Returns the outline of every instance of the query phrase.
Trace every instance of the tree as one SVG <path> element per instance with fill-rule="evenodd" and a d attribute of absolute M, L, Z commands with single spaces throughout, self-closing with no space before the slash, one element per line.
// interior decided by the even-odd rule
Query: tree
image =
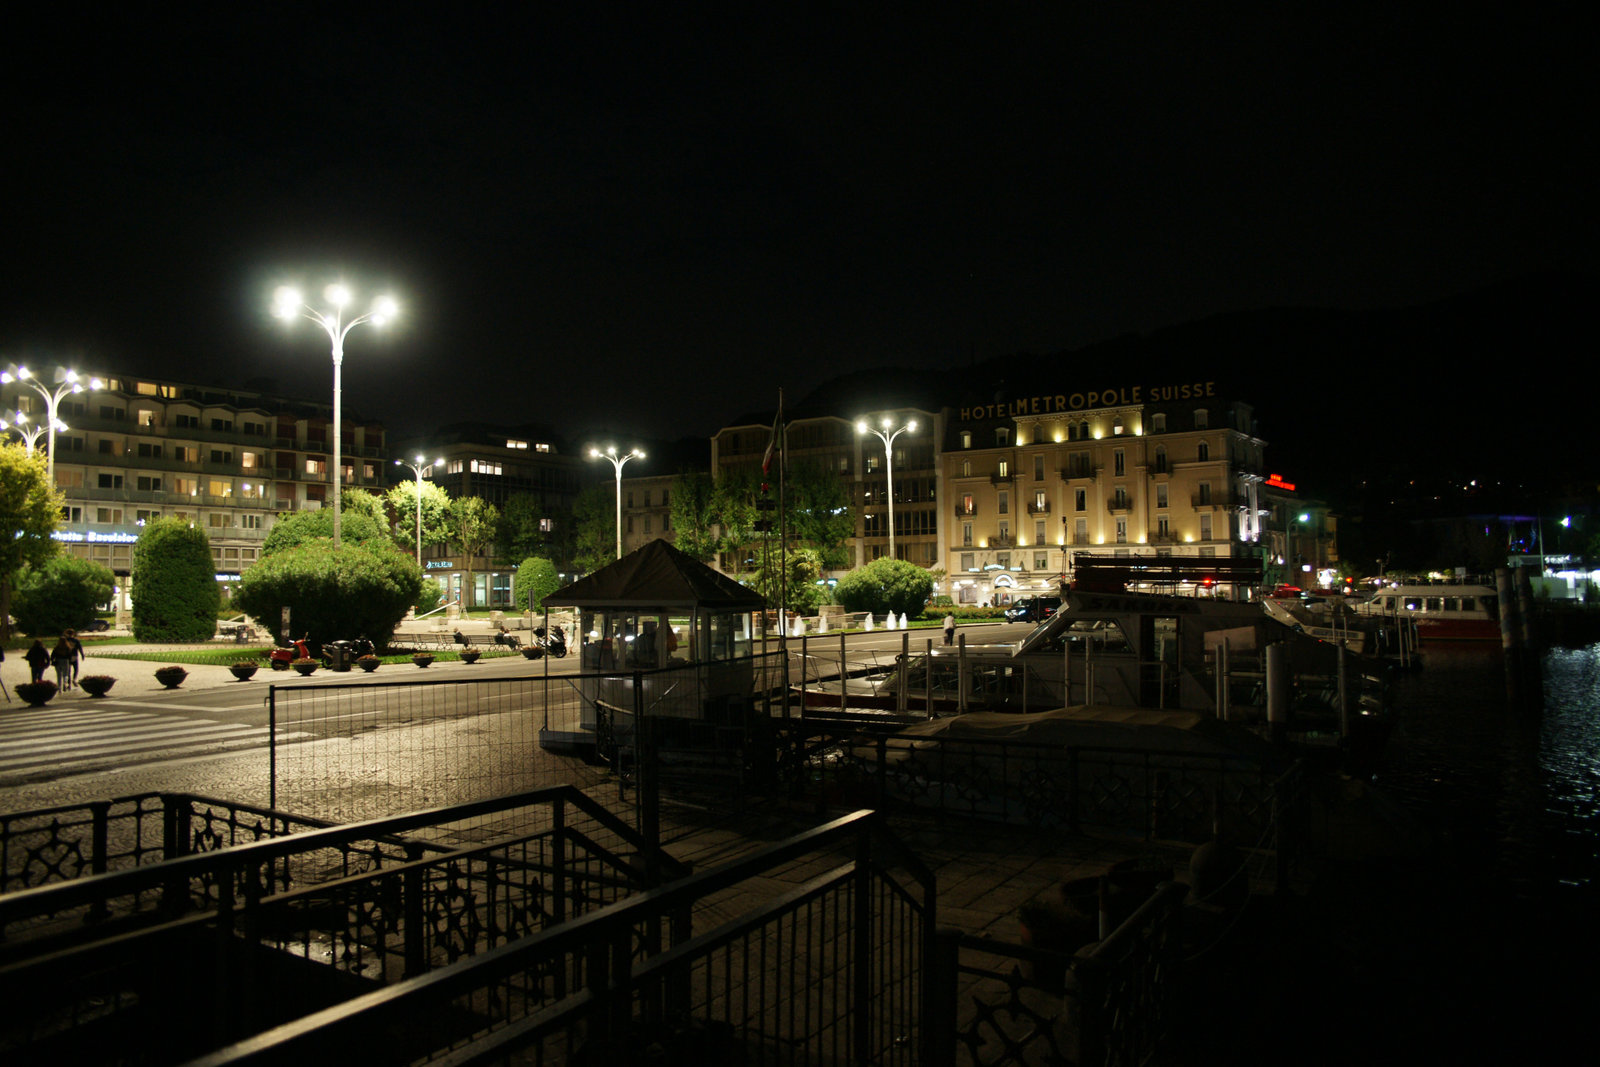
<path fill-rule="evenodd" d="M 20 628 L 29 635 L 58 634 L 68 628 L 80 629 L 94 618 L 97 605 L 110 601 L 116 581 L 113 572 L 103 565 L 69 554 L 60 554 L 38 566 L 28 567 L 18 576 L 13 601 L 13 610 Z"/>
<path fill-rule="evenodd" d="M 544 524 L 549 517 L 549 512 L 539 495 L 521 492 L 509 495 L 501 511 L 500 527 L 495 540 L 498 555 L 501 561 L 524 560 L 536 556 L 550 557 L 553 538 Z"/>
<path fill-rule="evenodd" d="M 847 574 L 839 580 L 835 592 L 836 600 L 849 611 L 891 612 L 917 618 L 921 615 L 933 588 L 933 579 L 928 571 L 907 561 L 880 558 Z"/>
<path fill-rule="evenodd" d="M 513 582 L 513 603 L 517 611 L 542 611 L 544 598 L 562 586 L 555 566 L 550 560 L 539 557 L 529 557 L 523 561 L 516 571 Z"/>
<path fill-rule="evenodd" d="M 721 550 L 723 542 L 716 529 L 718 518 L 716 484 L 708 473 L 684 471 L 676 477 L 671 487 L 671 517 L 675 547 L 697 561 L 708 562 Z"/>
<path fill-rule="evenodd" d="M 387 501 L 394 513 L 392 530 L 395 543 L 405 549 L 415 551 L 418 487 L 415 479 L 399 483 L 388 490 Z M 424 546 L 444 544 L 450 540 L 449 527 L 450 498 L 446 492 L 434 483 L 424 481 L 421 488 L 422 508 L 422 542 Z"/>
<path fill-rule="evenodd" d="M 487 553 L 492 544 L 499 525 L 499 514 L 497 509 L 478 497 L 463 497 L 451 501 L 449 507 L 449 520 L 450 538 L 460 549 L 463 561 L 463 608 L 471 607 L 473 584 L 473 560 Z"/>
<path fill-rule="evenodd" d="M 342 490 L 341 497 L 343 516 L 341 525 L 355 513 L 370 518 L 380 530 L 387 530 L 392 527 L 386 498 L 363 489 L 353 487 Z M 345 534 L 341 531 L 341 541 Z"/>
<path fill-rule="evenodd" d="M 330 507 L 309 511 L 298 511 L 280 516 L 263 541 L 261 552 L 263 557 L 284 549 L 321 539 L 332 540 L 333 528 L 333 512 Z M 385 523 L 375 522 L 365 510 L 346 511 L 341 518 L 341 543 L 363 543 L 375 540 L 389 541 Z"/>
<path fill-rule="evenodd" d="M 769 605 L 778 605 L 781 601 L 784 608 L 791 613 L 805 615 L 815 614 L 819 606 L 827 601 L 828 595 L 824 587 L 817 584 L 823 573 L 820 555 L 816 549 L 792 547 L 789 552 L 781 556 L 774 550 L 762 565 L 749 576 L 749 584 L 767 600 Z"/>
<path fill-rule="evenodd" d="M 591 485 L 581 491 L 575 502 L 573 510 L 573 563 L 579 571 L 592 572 L 614 561 L 616 557 L 615 501 L 613 488 L 608 485 Z"/>
<path fill-rule="evenodd" d="M 789 539 L 816 550 L 822 567 L 829 570 L 844 567 L 852 562 L 849 541 L 855 533 L 855 515 L 849 501 L 844 483 L 834 471 L 819 463 L 811 462 L 790 467 L 784 487 L 784 508 Z"/>
<path fill-rule="evenodd" d="M 423 577 L 413 558 L 383 536 L 363 541 L 342 541 L 337 551 L 328 537 L 288 545 L 266 555 L 244 573 L 234 594 L 235 605 L 274 631 L 279 642 L 287 642 L 294 634 L 279 632 L 283 607 L 290 608 L 292 632 L 309 634 L 317 645 L 329 640 L 365 636 L 382 645 L 421 593 Z"/>
<path fill-rule="evenodd" d="M 212 554 L 205 531 L 181 519 L 170 517 L 153 520 L 145 526 L 133 548 L 131 571 L 133 637 L 140 642 L 188 642 L 209 640 L 215 633 L 219 597 Z"/>
<path fill-rule="evenodd" d="M 45 459 L 41 456 L 29 454 L 21 445 L 0 442 L 0 627 L 4 627 L 8 636 L 13 580 L 25 565 L 41 565 L 58 551 L 58 544 L 51 536 L 57 528 L 64 498 L 48 484 Z"/>

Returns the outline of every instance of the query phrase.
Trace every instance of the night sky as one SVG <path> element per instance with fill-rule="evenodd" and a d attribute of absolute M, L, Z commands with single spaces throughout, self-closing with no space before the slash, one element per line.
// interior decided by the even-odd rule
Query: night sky
<path fill-rule="evenodd" d="M 288 333 L 268 312 L 275 284 L 343 279 L 361 292 L 392 291 L 406 308 L 400 329 L 352 334 L 344 369 L 345 410 L 415 434 L 460 419 L 542 423 L 576 438 L 609 426 L 659 438 L 698 435 L 850 370 L 888 365 L 947 369 L 1010 353 L 1051 353 L 1223 312 L 1272 307 L 1376 308 L 1431 301 L 1531 271 L 1580 268 L 1592 255 L 1593 121 L 1582 109 L 1591 38 L 1562 7 L 1457 5 L 1442 18 L 1404 5 L 1271 8 L 1057 4 L 1049 17 L 1002 4 L 780 15 L 637 11 L 513 14 L 484 7 L 178 6 L 8 26 L 5 65 L 7 283 L 0 287 L 0 342 L 6 359 L 239 383 L 270 375 L 284 391 L 325 398 L 332 384 L 326 337 L 305 321 Z M 1072 385 L 1071 361 L 1040 367 L 1031 382 Z"/>

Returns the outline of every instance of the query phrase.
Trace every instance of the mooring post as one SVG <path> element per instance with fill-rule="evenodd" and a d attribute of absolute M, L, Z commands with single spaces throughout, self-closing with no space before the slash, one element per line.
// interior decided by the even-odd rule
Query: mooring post
<path fill-rule="evenodd" d="M 1266 647 L 1267 715 L 1271 737 L 1275 743 L 1281 743 L 1286 732 L 1289 697 L 1290 692 L 1287 647 L 1284 643 L 1276 642 Z"/>
<path fill-rule="evenodd" d="M 1519 696 L 1520 688 L 1522 634 L 1517 602 L 1514 596 L 1511 576 L 1508 569 L 1500 568 L 1496 570 L 1496 588 L 1499 605 L 1499 616 L 1507 699 L 1515 706 Z"/>

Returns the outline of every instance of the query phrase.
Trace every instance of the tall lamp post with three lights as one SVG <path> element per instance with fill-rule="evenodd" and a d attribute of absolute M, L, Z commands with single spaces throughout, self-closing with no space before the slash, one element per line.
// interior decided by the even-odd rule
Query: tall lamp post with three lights
<path fill-rule="evenodd" d="M 413 462 L 395 459 L 395 465 L 409 467 L 416 475 L 416 558 L 419 569 L 422 565 L 421 555 L 422 549 L 422 499 L 424 478 L 429 477 L 434 466 L 444 462 L 442 458 L 437 458 L 429 463 L 422 454 L 418 454 Z"/>
<path fill-rule="evenodd" d="M 55 432 L 65 428 L 58 415 L 59 402 L 70 394 L 84 392 L 85 386 L 77 371 L 58 367 L 54 373 L 54 388 L 50 387 L 38 380 L 26 366 L 15 366 L 0 373 L 0 383 L 18 383 L 34 390 L 44 399 L 46 405 L 47 459 L 47 478 L 49 486 L 54 489 Z M 97 378 L 89 380 L 88 389 L 102 389 L 102 382 Z M 28 432 L 19 430 L 26 437 Z M 30 439 L 30 452 L 33 446 Z"/>
<path fill-rule="evenodd" d="M 880 421 L 880 427 L 871 427 L 865 419 L 859 420 L 856 427 L 859 434 L 871 433 L 879 437 L 884 443 L 886 463 L 889 546 L 889 557 L 895 560 L 895 524 L 893 504 L 893 464 L 892 443 L 902 433 L 914 433 L 918 423 L 913 419 L 898 428 L 892 428 L 895 421 L 886 415 Z"/>
<path fill-rule="evenodd" d="M 634 449 L 623 455 L 618 455 L 614 446 L 608 446 L 604 452 L 592 447 L 589 454 L 591 459 L 602 458 L 610 459 L 614 467 L 616 486 L 616 558 L 620 559 L 622 555 L 622 519 L 621 510 L 622 502 L 621 489 L 622 467 L 632 458 L 644 458 L 644 452 L 638 449 Z"/>
<path fill-rule="evenodd" d="M 343 311 L 352 298 L 350 290 L 342 284 L 330 284 L 324 291 L 324 297 L 332 310 L 319 310 L 305 303 L 300 291 L 290 286 L 279 286 L 274 295 L 273 314 L 284 321 L 300 315 L 322 326 L 332 342 L 333 378 L 333 539 L 335 548 L 339 548 L 341 536 L 342 415 L 341 376 L 345 337 L 355 326 L 369 322 L 379 327 L 399 313 L 396 302 L 389 296 L 378 297 L 370 310 L 345 321 Z"/>

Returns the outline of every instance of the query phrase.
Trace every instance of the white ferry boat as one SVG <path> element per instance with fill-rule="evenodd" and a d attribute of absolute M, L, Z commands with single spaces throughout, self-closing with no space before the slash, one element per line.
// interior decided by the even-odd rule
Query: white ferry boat
<path fill-rule="evenodd" d="M 1493 587 L 1479 583 L 1439 584 L 1418 583 L 1388 585 L 1354 608 L 1360 614 L 1390 618 L 1408 618 L 1414 621 L 1419 637 L 1423 640 L 1495 641 L 1500 637 L 1497 593 Z"/>

